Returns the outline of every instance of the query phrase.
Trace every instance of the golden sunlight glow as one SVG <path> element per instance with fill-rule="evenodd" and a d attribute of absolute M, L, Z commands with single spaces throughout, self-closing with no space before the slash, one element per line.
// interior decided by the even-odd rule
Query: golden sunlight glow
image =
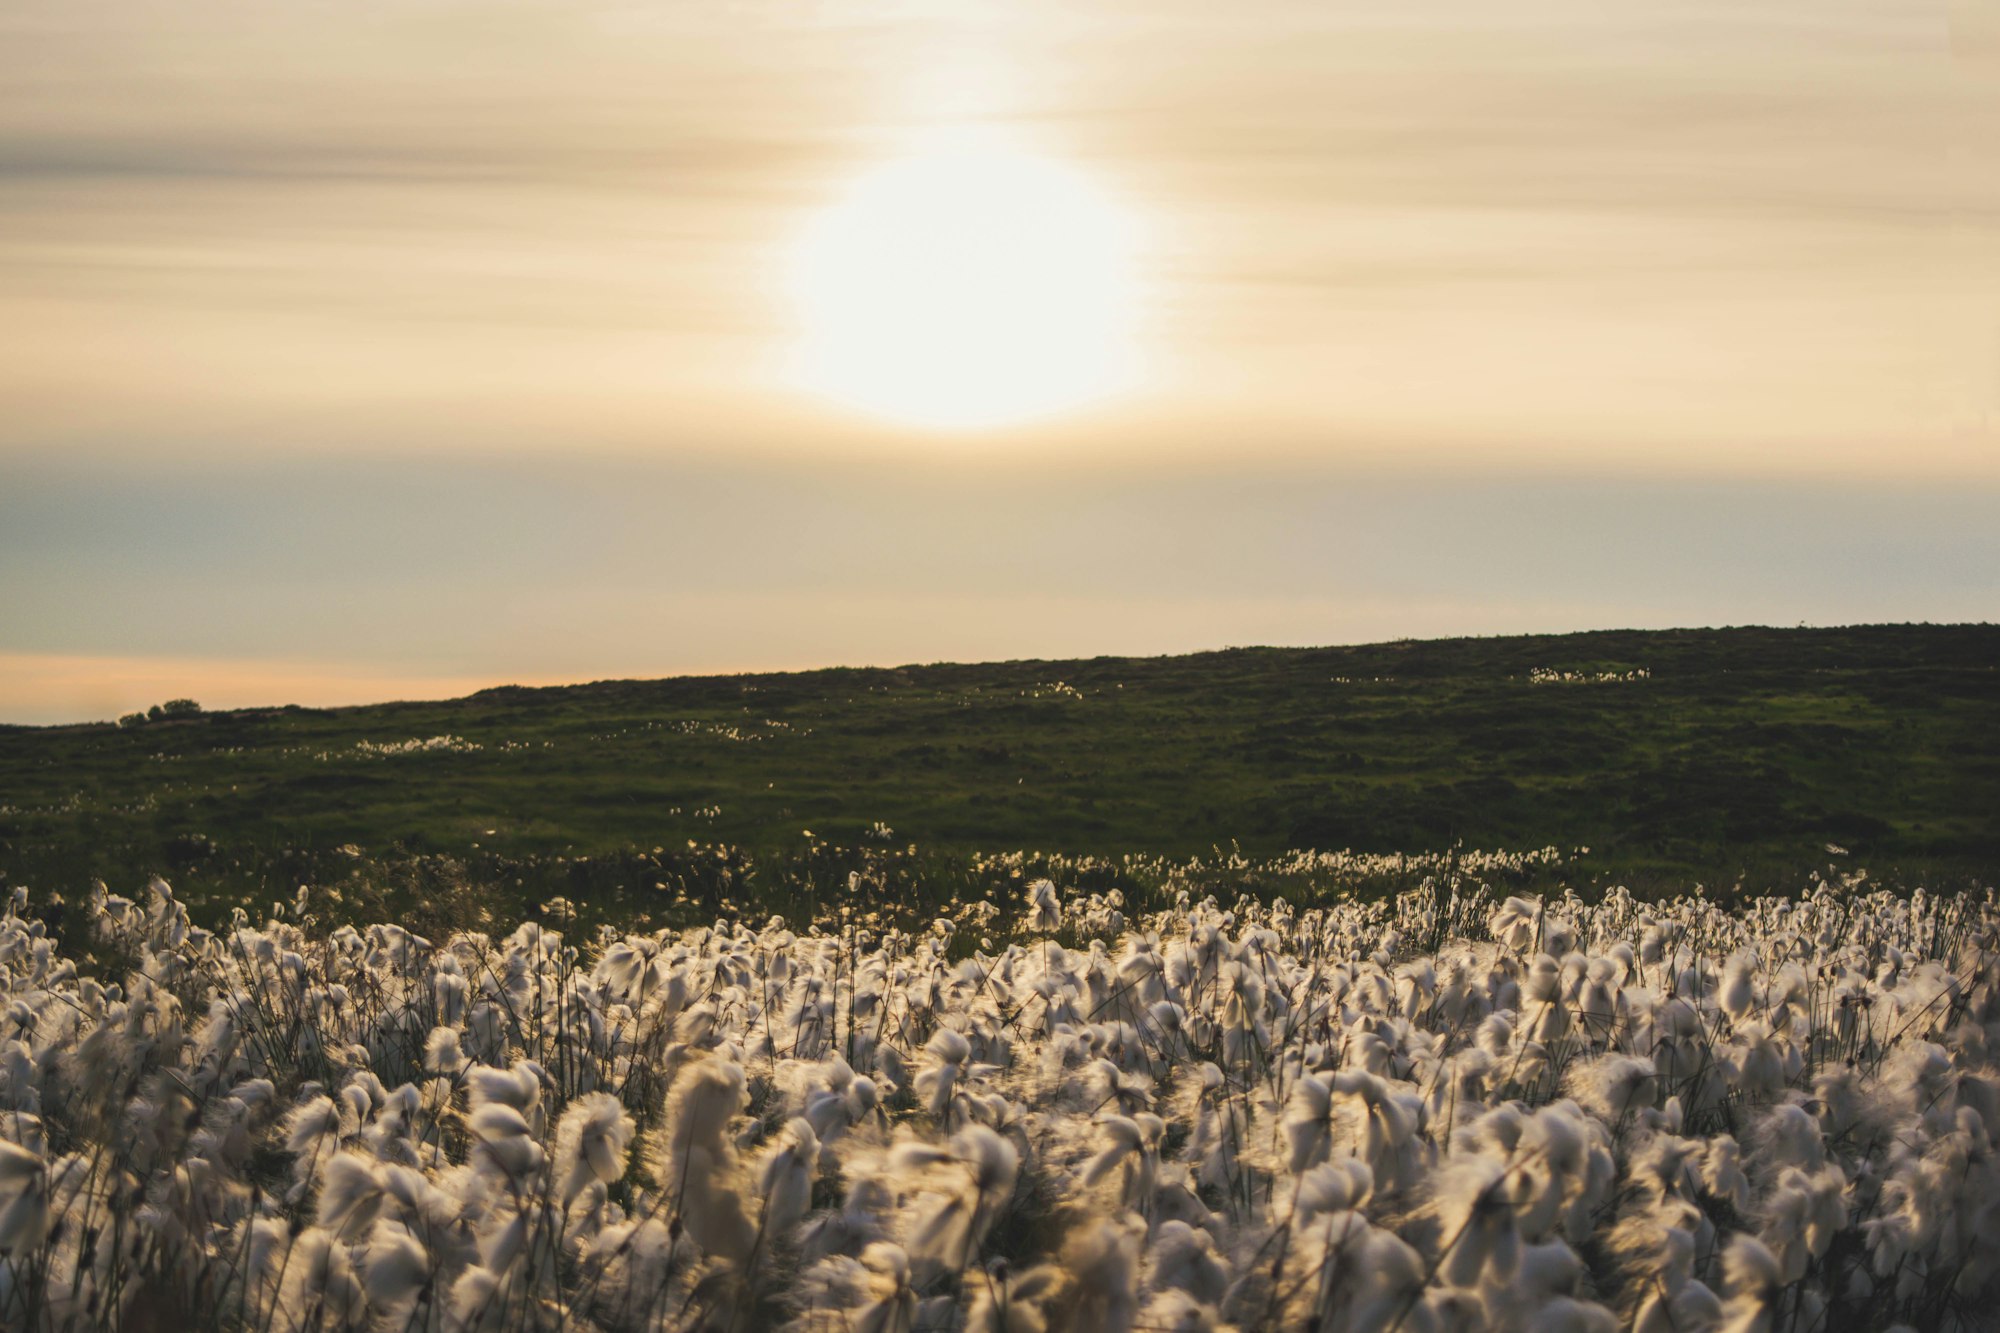
<path fill-rule="evenodd" d="M 791 376 L 802 389 L 877 415 L 923 427 L 967 430 L 1014 424 L 1084 405 L 1128 387 L 1136 371 L 1134 346 L 1136 235 L 1130 218 L 1079 172 L 1057 160 L 972 131 L 953 131 L 873 169 L 811 221 L 795 252 L 791 286 L 803 329 Z"/>

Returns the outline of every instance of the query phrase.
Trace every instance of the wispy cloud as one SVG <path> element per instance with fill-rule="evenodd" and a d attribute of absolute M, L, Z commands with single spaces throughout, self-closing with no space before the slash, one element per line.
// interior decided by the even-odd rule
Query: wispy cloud
<path fill-rule="evenodd" d="M 1808 474 L 1830 453 L 1844 467 L 1991 474 L 1995 464 L 1994 251 L 2000 192 L 1991 162 L 1991 58 L 1967 14 L 1951 29 L 1904 5 L 1779 0 L 1700 11 L 1679 4 L 1309 5 L 922 6 L 831 2 L 817 6 L 361 5 L 320 8 L 17 5 L 0 22 L 0 339 L 0 448 L 194 437 L 247 449 L 485 438 L 504 424 L 549 446 L 765 448 L 839 423 L 786 397 L 777 367 L 792 319 L 777 273 L 805 217 L 864 162 L 937 117 L 1008 123 L 1102 177 L 1155 224 L 1150 385 L 1107 429 L 1199 415 L 1219 434 L 1290 437 L 1301 454 L 1387 439 L 1418 456 L 1484 446 L 1512 460 L 1593 450 L 1601 466 L 1666 459 L 1706 471 L 1752 447 Z"/>

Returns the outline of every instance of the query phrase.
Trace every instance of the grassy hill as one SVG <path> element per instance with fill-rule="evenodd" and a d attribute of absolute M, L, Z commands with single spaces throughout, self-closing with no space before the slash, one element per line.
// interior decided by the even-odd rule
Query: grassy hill
<path fill-rule="evenodd" d="M 852 848 L 915 847 L 956 864 L 978 850 L 1186 856 L 1234 843 L 1252 855 L 1301 848 L 1383 851 L 1587 846 L 1594 877 L 1705 877 L 1712 883 L 1824 865 L 1832 842 L 1875 869 L 1960 879 L 2000 868 L 2000 626 L 1904 626 L 1819 630 L 1730 629 L 1493 638 L 1298 650 L 1241 649 L 1170 658 L 922 666 L 495 689 L 447 702 L 229 711 L 139 724 L 0 729 L 0 868 L 16 883 L 74 893 L 97 877 L 128 893 L 157 871 L 209 906 L 341 877 L 422 902 L 442 873 L 459 891 L 530 894 L 554 885 L 618 896 L 692 874 L 744 877 L 746 865 L 846 864 Z"/>

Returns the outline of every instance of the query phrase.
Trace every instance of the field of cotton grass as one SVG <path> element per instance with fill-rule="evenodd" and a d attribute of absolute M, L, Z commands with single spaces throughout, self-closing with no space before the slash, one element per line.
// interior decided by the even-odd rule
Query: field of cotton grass
<path fill-rule="evenodd" d="M 1504 898 L 1427 883 L 1392 899 L 1299 910 L 1282 901 L 1191 899 L 1129 917 L 1119 894 L 1076 895 L 1036 880 L 1016 902 L 958 901 L 928 929 L 902 930 L 860 903 L 802 934 L 781 921 L 571 938 L 547 923 L 430 941 L 394 925 L 320 927 L 304 893 L 263 922 L 201 930 L 163 882 L 136 902 L 98 890 L 88 905 L 90 953 L 68 958 L 16 889 L 0 923 L 0 1320 L 7 1329 L 754 1330 L 855 1333 L 1310 1329 L 1319 1333 L 1921 1329 L 1989 1328 L 2000 1268 L 1999 903 L 1987 895 L 1897 896 L 1855 878 L 1726 910 L 1704 898 Z"/>

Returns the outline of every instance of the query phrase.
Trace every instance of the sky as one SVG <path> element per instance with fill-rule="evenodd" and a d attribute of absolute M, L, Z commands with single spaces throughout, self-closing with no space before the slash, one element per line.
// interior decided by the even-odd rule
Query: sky
<path fill-rule="evenodd" d="M 620 5 L 530 0 L 171 4 L 149 0 L 15 0 L 0 10 L 0 722 L 95 719 L 181 695 L 215 706 L 449 696 L 491 683 L 1642 626 L 2000 618 L 2000 21 L 1991 5 L 1868 0 L 1203 1 L 720 0 Z"/>

